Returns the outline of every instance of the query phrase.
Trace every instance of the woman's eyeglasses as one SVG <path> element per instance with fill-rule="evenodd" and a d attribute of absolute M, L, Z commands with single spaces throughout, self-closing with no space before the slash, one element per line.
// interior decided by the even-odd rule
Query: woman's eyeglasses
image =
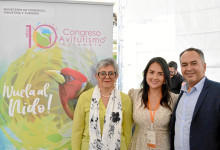
<path fill-rule="evenodd" d="M 111 71 L 107 73 L 104 71 L 100 72 L 98 72 L 98 77 L 102 79 L 106 78 L 107 74 L 108 75 L 110 79 L 114 79 L 115 78 L 117 73 L 112 71 Z"/>

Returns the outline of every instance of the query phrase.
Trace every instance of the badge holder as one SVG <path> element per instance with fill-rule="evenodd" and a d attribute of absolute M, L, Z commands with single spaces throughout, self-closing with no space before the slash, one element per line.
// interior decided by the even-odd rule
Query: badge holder
<path fill-rule="evenodd" d="M 151 130 L 149 131 L 147 131 L 147 147 L 150 149 L 154 149 L 152 150 L 156 149 L 156 135 L 154 130 L 153 129 L 153 124 L 151 121 Z"/>
<path fill-rule="evenodd" d="M 150 103 L 150 99 L 149 101 L 148 99 L 148 104 L 150 112 L 151 122 L 151 127 L 150 131 L 147 131 L 147 147 L 152 150 L 156 149 L 156 134 L 154 129 L 153 128 L 154 116 L 156 111 L 160 104 L 160 101 L 158 101 L 157 106 L 156 104 L 155 111 L 154 110 L 153 115 L 152 113 Z M 147 98 L 149 99 L 149 97 Z M 162 95 L 161 96 L 162 98 Z"/>

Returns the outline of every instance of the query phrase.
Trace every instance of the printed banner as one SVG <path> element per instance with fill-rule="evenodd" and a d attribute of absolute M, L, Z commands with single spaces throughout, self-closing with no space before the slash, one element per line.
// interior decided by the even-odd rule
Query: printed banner
<path fill-rule="evenodd" d="M 36 2 L 0 1 L 0 47 L 1 51 L 0 60 L 0 150 L 27 149 L 71 149 L 71 137 L 73 117 L 74 111 L 78 98 L 81 93 L 97 84 L 95 77 L 95 66 L 99 60 L 108 57 L 112 57 L 112 5 L 105 5 L 97 3 L 64 3 Z"/>

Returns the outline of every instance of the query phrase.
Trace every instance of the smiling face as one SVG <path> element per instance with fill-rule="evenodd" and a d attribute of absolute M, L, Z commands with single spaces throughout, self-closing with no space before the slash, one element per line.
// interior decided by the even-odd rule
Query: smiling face
<path fill-rule="evenodd" d="M 106 75 L 106 77 L 102 78 L 100 78 L 101 76 L 99 78 L 98 74 L 98 72 L 95 76 L 98 82 L 99 89 L 100 88 L 109 89 L 113 88 L 112 89 L 114 88 L 114 84 L 116 81 L 118 77 L 118 75 L 117 73 L 114 79 L 113 77 L 113 79 L 108 76 L 110 75 Z M 111 65 L 107 65 L 109 66 L 104 66 L 99 69 L 100 74 L 102 72 L 108 73 L 107 74 L 111 72 L 115 72 L 114 67 Z"/>
<path fill-rule="evenodd" d="M 155 62 L 151 64 L 147 72 L 146 77 L 146 81 L 149 86 L 149 88 L 156 89 L 160 88 L 161 89 L 163 84 L 165 81 L 165 79 L 163 71 L 161 65 L 156 62 Z"/>
<path fill-rule="evenodd" d="M 185 79 L 189 84 L 189 88 L 191 88 L 195 85 L 205 76 L 206 66 L 205 62 L 203 62 L 200 56 L 197 52 L 193 51 L 187 51 L 183 53 L 180 59 L 181 69 L 182 74 Z"/>

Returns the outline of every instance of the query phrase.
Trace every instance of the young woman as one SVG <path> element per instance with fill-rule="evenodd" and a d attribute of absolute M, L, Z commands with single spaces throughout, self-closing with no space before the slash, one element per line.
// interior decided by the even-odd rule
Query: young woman
<path fill-rule="evenodd" d="M 113 59 L 109 58 L 101 61 L 97 64 L 96 73 L 96 77 L 98 84 L 96 87 L 85 92 L 80 96 L 75 110 L 73 123 L 72 136 L 72 149 L 75 150 L 127 150 L 131 138 L 132 130 L 132 103 L 129 97 L 125 94 L 117 90 L 115 83 L 118 77 L 118 66 Z"/>
<path fill-rule="evenodd" d="M 135 128 L 134 132 L 129 148 L 131 150 L 144 150 L 149 149 L 166 150 L 170 150 L 169 139 L 169 124 L 173 108 L 177 100 L 178 95 L 172 94 L 170 91 L 170 78 L 169 69 L 167 63 L 163 58 L 159 57 L 154 57 L 156 58 L 151 59 L 147 65 L 144 71 L 143 79 L 142 84 L 142 89 L 131 89 L 128 94 L 132 100 L 133 104 L 133 119 L 135 124 Z"/>

